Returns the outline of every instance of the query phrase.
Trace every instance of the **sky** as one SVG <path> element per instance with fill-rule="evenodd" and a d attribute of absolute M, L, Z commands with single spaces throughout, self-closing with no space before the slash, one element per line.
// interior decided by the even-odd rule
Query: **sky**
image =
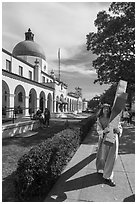
<path fill-rule="evenodd" d="M 92 62 L 96 57 L 91 51 L 87 51 L 86 46 L 86 35 L 92 32 L 96 32 L 96 28 L 94 22 L 96 19 L 98 12 L 104 10 L 108 11 L 110 3 L 108 2 L 49 2 L 6 2 L 2 1 L 2 47 L 8 51 L 12 52 L 15 45 L 21 41 L 25 40 L 25 33 L 30 28 L 34 35 L 34 41 L 40 45 L 43 49 L 45 53 L 48 65 L 49 73 L 53 69 L 57 78 L 59 74 L 58 61 L 58 50 L 60 47 L 60 68 L 61 80 L 68 85 L 68 92 L 74 92 L 76 87 L 82 88 L 82 95 L 84 99 L 91 100 L 94 96 L 102 94 L 106 90 L 108 89 L 109 85 L 101 85 L 93 83 L 97 76 L 96 71 L 92 66 Z"/>

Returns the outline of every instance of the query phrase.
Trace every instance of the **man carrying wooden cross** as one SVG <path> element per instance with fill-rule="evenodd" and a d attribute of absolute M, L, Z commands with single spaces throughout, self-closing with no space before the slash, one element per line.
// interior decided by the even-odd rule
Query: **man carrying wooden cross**
<path fill-rule="evenodd" d="M 102 175 L 105 180 L 105 182 L 111 186 L 115 186 L 116 185 L 114 181 L 113 180 L 113 170 L 118 154 L 119 138 L 122 134 L 122 127 L 120 123 L 121 114 L 123 109 L 124 109 L 127 97 L 126 90 L 127 84 L 128 83 L 122 80 L 121 79 L 118 85 L 115 97 L 113 104 L 112 109 L 111 109 L 109 104 L 104 104 L 102 107 L 97 120 L 97 131 L 99 135 L 98 149 L 96 163 L 97 172 L 102 174 Z"/>

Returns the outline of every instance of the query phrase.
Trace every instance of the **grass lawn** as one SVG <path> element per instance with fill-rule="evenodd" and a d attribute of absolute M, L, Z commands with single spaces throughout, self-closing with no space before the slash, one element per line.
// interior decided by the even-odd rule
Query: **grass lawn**
<path fill-rule="evenodd" d="M 40 143 L 46 139 L 50 137 L 50 138 L 53 137 L 54 134 L 59 132 L 65 128 L 65 122 L 63 121 L 51 121 L 50 123 L 50 127 L 46 128 L 40 128 L 36 130 L 35 129 L 34 135 L 31 135 L 25 134 L 21 136 L 10 138 L 3 139 L 2 144 L 2 201 L 5 202 L 14 202 L 18 201 L 16 200 L 14 191 L 15 191 L 14 187 L 14 183 L 13 183 L 15 171 L 17 167 L 17 162 L 20 157 L 24 154 L 28 152 L 32 147 Z M 74 125 L 79 122 L 76 121 L 75 123 L 73 120 L 73 125 Z"/>

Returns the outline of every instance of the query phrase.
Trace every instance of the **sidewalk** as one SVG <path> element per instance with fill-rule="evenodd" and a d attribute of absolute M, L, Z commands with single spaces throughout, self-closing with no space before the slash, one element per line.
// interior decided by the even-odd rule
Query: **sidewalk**
<path fill-rule="evenodd" d="M 98 138 L 97 134 L 95 129 L 91 130 L 84 141 L 79 148 L 72 159 L 68 164 L 62 174 L 45 199 L 44 202 L 90 202 L 88 201 L 95 202 L 134 202 L 135 186 L 135 147 L 134 143 L 135 133 L 135 127 L 125 127 L 123 133 L 122 139 L 121 140 L 120 151 L 114 171 L 114 179 L 116 183 L 116 187 L 111 187 L 103 183 L 103 179 L 96 172 L 96 168 L 95 164 L 96 158 L 96 150 Z"/>

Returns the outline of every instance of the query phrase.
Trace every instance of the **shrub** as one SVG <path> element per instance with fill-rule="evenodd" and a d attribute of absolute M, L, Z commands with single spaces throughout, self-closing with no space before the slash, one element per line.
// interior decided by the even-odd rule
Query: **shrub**
<path fill-rule="evenodd" d="M 68 128 L 60 132 L 53 137 L 46 140 L 40 144 L 34 147 L 26 154 L 21 157 L 18 162 L 15 179 L 15 186 L 17 198 L 21 201 L 32 201 L 35 196 L 39 200 L 48 193 L 50 189 L 60 175 L 63 169 L 68 162 L 72 157 L 78 148 L 81 141 L 85 137 L 87 133 L 90 129 L 94 121 L 93 117 L 88 118 L 90 119 L 84 120 L 80 123 L 78 127 Z"/>
<path fill-rule="evenodd" d="M 81 142 L 84 140 L 91 128 L 95 123 L 96 121 L 96 115 L 93 115 L 89 117 L 84 119 L 80 122 L 81 132 L 80 136 L 81 140 Z"/>
<path fill-rule="evenodd" d="M 18 166 L 16 172 L 16 179 L 15 181 L 16 193 L 20 201 L 27 201 L 31 200 L 34 196 L 42 196 L 42 194 L 48 192 L 48 191 L 53 184 L 61 173 L 64 167 L 71 157 L 72 155 L 76 150 L 79 145 L 79 134 L 78 130 L 77 132 L 71 129 L 67 129 L 57 134 L 52 138 L 47 140 L 39 145 L 32 148 L 28 153 L 28 154 L 23 155 L 18 162 Z M 44 193 L 43 191 L 44 188 Z"/>

